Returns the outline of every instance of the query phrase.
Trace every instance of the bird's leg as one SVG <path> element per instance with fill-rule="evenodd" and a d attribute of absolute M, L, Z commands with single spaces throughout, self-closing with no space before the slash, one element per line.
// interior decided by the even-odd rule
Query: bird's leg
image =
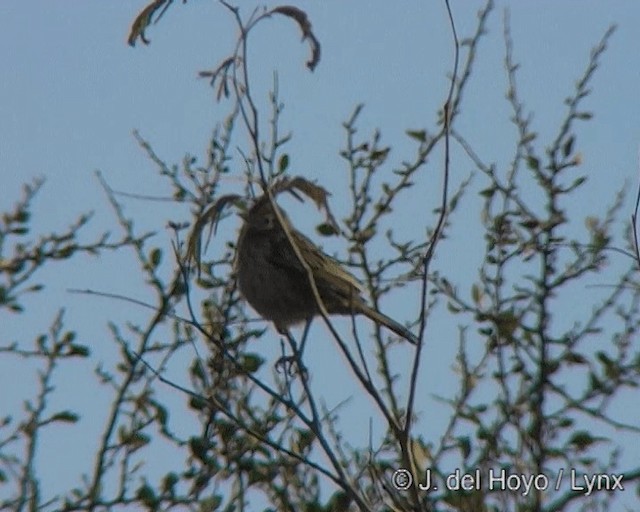
<path fill-rule="evenodd" d="M 297 368 L 297 372 L 301 374 L 306 374 L 306 368 L 302 362 L 302 353 L 306 340 L 308 331 L 310 326 L 311 320 L 307 320 L 303 334 L 300 350 L 296 341 L 288 329 L 277 329 L 284 336 L 285 336 L 292 350 L 293 355 L 289 356 L 284 355 L 284 344 L 283 347 L 283 356 L 280 357 L 276 363 L 276 369 L 283 368 L 288 375 L 294 375 L 296 372 L 294 368 L 294 363 Z"/>
<path fill-rule="evenodd" d="M 301 343 L 299 353 L 300 362 L 301 364 L 302 355 L 305 347 L 309 332 L 312 321 L 312 317 L 306 320 L 304 329 L 302 335 Z"/>
<path fill-rule="evenodd" d="M 281 348 L 282 356 L 276 361 L 275 365 L 275 369 L 280 373 L 281 371 L 287 375 L 294 375 L 294 361 L 297 362 L 296 353 L 297 352 L 295 341 L 287 330 L 281 331 L 279 328 L 278 330 L 280 334 L 287 338 L 290 346 L 294 347 L 294 355 L 286 355 L 286 352 L 284 340 L 281 337 Z"/>

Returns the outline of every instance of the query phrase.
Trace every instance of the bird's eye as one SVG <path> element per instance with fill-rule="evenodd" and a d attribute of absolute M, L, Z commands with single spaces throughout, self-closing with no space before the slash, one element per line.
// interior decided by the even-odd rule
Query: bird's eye
<path fill-rule="evenodd" d="M 255 224 L 255 227 L 261 230 L 267 230 L 272 229 L 272 228 L 274 224 L 274 219 L 272 215 L 266 214 L 259 218 Z"/>
<path fill-rule="evenodd" d="M 264 220 L 264 228 L 267 229 L 271 229 L 274 227 L 275 219 L 273 215 L 265 215 Z"/>

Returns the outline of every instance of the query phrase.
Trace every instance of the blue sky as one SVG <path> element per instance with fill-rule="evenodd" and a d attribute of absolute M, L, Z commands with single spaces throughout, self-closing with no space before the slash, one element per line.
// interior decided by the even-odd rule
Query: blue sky
<path fill-rule="evenodd" d="M 215 2 L 176 2 L 159 25 L 148 30 L 151 46 L 127 47 L 126 38 L 132 19 L 146 2 L 41 2 L 0 2 L 0 178 L 0 210 L 5 211 L 18 199 L 22 184 L 42 175 L 48 179 L 34 206 L 34 234 L 64 229 L 80 211 L 95 210 L 95 219 L 86 236 L 116 226 L 93 171 L 100 170 L 113 188 L 142 194 L 167 195 L 167 188 L 131 134 L 136 128 L 168 162 L 179 163 L 186 153 L 203 157 L 213 127 L 227 114 L 228 104 L 216 103 L 214 93 L 196 73 L 214 67 L 231 50 L 236 32 L 229 14 Z M 292 169 L 334 191 L 333 208 L 340 217 L 346 171 L 338 153 L 345 141 L 341 124 L 359 103 L 366 104 L 358 125 L 363 136 L 378 126 L 393 149 L 391 159 L 395 164 L 410 155 L 404 129 L 432 127 L 446 94 L 453 53 L 448 23 L 442 2 L 349 2 L 327 0 L 295 2 L 308 13 L 322 46 L 322 60 L 313 74 L 304 67 L 309 53 L 295 25 L 276 17 L 255 31 L 250 58 L 256 95 L 264 102 L 277 69 L 284 110 L 282 130 L 294 133 L 288 148 Z M 589 180 L 581 200 L 570 208 L 577 218 L 603 213 L 612 195 L 626 183 L 631 191 L 637 182 L 640 133 L 639 3 L 634 1 L 498 1 L 479 53 L 458 129 L 466 135 L 485 161 L 506 166 L 515 137 L 505 96 L 503 13 L 509 7 L 521 98 L 534 116 L 534 129 L 547 141 L 565 112 L 563 103 L 586 66 L 590 50 L 613 22 L 618 25 L 584 106 L 594 114 L 594 120 L 579 127 L 577 143 Z M 148 299 L 133 257 L 122 254 L 51 266 L 37 277 L 48 285 L 45 293 L 25 299 L 26 315 L 0 317 L 4 344 L 15 339 L 29 339 L 47 326 L 60 304 L 68 305 L 66 321 L 93 350 L 93 361 L 59 378 L 58 387 L 87 418 L 101 416 L 100 403 L 109 397 L 100 387 L 78 390 L 78 382 L 91 382 L 91 369 L 99 360 L 112 361 L 117 352 L 105 322 L 144 318 L 146 314 L 125 303 L 70 295 L 67 288 L 88 288 Z M 457 320 L 441 316 L 433 319 L 425 366 L 425 390 L 442 394 L 453 388 L 452 360 Z M 70 486 L 87 465 L 100 421 L 85 421 L 79 430 L 55 431 L 46 449 L 51 455 L 78 445 L 78 473 L 61 476 L 45 468 L 53 482 L 49 491 Z M 402 215 L 424 215 L 425 222 L 402 222 L 400 235 L 420 238 L 436 204 L 441 163 L 434 158 Z M 154 244 L 168 249 L 171 235 L 162 229 L 167 220 L 188 220 L 188 210 L 178 205 L 130 202 L 125 206 L 141 228 L 158 230 Z M 459 226 L 452 240 L 442 245 L 435 266 L 456 265 L 461 281 L 473 279 L 478 264 L 464 248 L 482 239 L 479 232 Z M 20 391 L 0 397 L 0 410 L 16 410 L 31 385 L 28 372 L 12 371 L 13 365 L 0 360 L 0 387 Z M 471 35 L 480 1 L 452 2 L 460 37 Z M 360 391 L 349 381 L 345 364 L 343 378 L 327 393 L 329 405 Z M 473 167 L 470 161 L 456 151 L 451 165 L 454 186 L 467 178 Z M 309 349 L 318 371 L 335 360 L 322 344 Z M 306 208 L 299 224 L 308 231 L 319 220 L 313 208 Z M 414 305 L 382 304 L 391 317 Z M 367 405 L 362 403 L 362 422 L 354 422 L 354 433 L 368 423 Z M 277 354 L 277 344 L 264 340 L 265 353 Z M 230 180 L 228 192 L 240 192 L 241 182 Z M 479 201 L 470 197 L 470 210 L 479 212 Z M 242 2 L 245 16 L 255 3 Z"/>

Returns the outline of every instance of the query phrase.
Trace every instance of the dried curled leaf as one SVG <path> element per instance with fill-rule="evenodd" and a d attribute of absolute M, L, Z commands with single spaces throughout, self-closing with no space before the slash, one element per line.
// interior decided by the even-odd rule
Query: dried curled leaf
<path fill-rule="evenodd" d="M 150 42 L 145 36 L 145 30 L 151 23 L 154 14 L 167 3 L 167 8 L 171 2 L 171 0 L 155 0 L 141 11 L 133 22 L 127 42 L 131 46 L 135 46 L 136 40 L 139 38 L 147 46 Z M 166 9 L 166 8 L 158 15 L 157 19 L 160 19 Z"/>
<path fill-rule="evenodd" d="M 201 246 L 202 233 L 207 224 L 211 223 L 209 237 L 211 236 L 211 232 L 217 224 L 219 216 L 223 209 L 230 203 L 237 204 L 242 199 L 240 195 L 233 194 L 220 197 L 214 204 L 204 211 L 202 215 L 196 220 L 192 231 L 189 236 L 185 258 L 185 262 L 188 266 L 192 263 L 195 263 L 199 274 L 200 270 Z"/>
<path fill-rule="evenodd" d="M 218 102 L 223 95 L 226 99 L 229 95 L 229 88 L 228 84 L 232 67 L 237 63 L 233 57 L 227 57 L 215 70 L 209 71 L 201 71 L 199 74 L 200 78 L 209 78 L 212 87 L 215 85 L 215 81 L 219 79 L 219 83 L 217 95 Z"/>
<path fill-rule="evenodd" d="M 220 197 L 198 217 L 188 238 L 186 253 L 184 257 L 185 264 L 190 267 L 193 262 L 200 273 L 201 247 L 201 242 L 204 229 L 209 223 L 210 227 L 209 237 L 217 224 L 221 212 L 228 204 L 242 205 L 243 198 L 236 194 L 231 194 Z M 269 192 L 274 197 L 283 192 L 288 192 L 301 201 L 302 199 L 297 192 L 302 193 L 313 201 L 319 209 L 324 209 L 328 221 L 338 232 L 338 226 L 329 208 L 328 200 L 329 192 L 322 187 L 301 177 L 283 177 L 271 185 L 268 193 L 266 192 L 255 200 L 254 205 L 261 202 L 269 201 Z"/>
<path fill-rule="evenodd" d="M 296 192 L 299 191 L 313 201 L 316 205 L 318 209 L 323 209 L 326 214 L 328 222 L 337 230 L 338 225 L 330 210 L 328 202 L 328 198 L 330 194 L 326 189 L 304 178 L 299 176 L 294 178 L 284 177 L 273 184 L 271 190 L 274 196 L 285 191 L 290 193 L 300 200 L 302 200 Z"/>
<path fill-rule="evenodd" d="M 320 44 L 312 30 L 312 26 L 305 12 L 298 8 L 293 6 L 280 6 L 273 9 L 270 13 L 276 13 L 284 15 L 295 20 L 299 26 L 303 35 L 302 40 L 308 39 L 311 50 L 311 58 L 306 64 L 309 69 L 313 71 L 319 62 L 321 50 L 320 49 Z"/>

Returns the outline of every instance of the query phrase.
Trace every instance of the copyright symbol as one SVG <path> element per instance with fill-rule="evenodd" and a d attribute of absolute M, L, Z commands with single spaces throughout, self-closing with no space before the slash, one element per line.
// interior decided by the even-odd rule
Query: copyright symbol
<path fill-rule="evenodd" d="M 410 488 L 413 482 L 413 478 L 411 474 L 408 470 L 404 469 L 397 469 L 393 474 L 392 479 L 392 483 L 394 487 L 398 490 L 406 490 Z"/>

